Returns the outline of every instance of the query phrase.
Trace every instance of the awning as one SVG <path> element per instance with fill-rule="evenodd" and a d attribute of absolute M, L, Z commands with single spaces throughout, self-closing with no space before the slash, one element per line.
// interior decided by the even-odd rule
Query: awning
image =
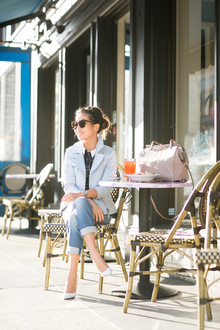
<path fill-rule="evenodd" d="M 43 17 L 44 15 L 43 13 L 39 11 L 41 5 L 45 2 L 47 1 L 44 0 L 4 0 L 0 1 L 0 28 L 17 23 L 18 23 L 24 20 L 32 19 L 36 17 Z"/>

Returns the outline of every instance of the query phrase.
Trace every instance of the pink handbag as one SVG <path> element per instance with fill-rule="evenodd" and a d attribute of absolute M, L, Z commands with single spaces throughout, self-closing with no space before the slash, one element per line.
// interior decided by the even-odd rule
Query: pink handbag
<path fill-rule="evenodd" d="M 146 145 L 145 149 L 138 155 L 137 162 L 137 169 L 139 173 L 154 173 L 160 175 L 156 178 L 168 181 L 188 181 L 188 168 L 189 162 L 187 153 L 185 149 L 180 144 L 175 142 L 174 140 L 170 140 L 170 144 L 160 144 L 154 141 L 150 145 Z"/>

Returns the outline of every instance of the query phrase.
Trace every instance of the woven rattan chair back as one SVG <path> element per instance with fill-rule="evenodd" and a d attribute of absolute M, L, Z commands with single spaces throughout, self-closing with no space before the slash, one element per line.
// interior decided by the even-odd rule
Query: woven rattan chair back
<path fill-rule="evenodd" d="M 115 187 L 111 190 L 111 196 L 114 203 L 116 203 L 118 199 L 119 195 L 119 188 Z M 117 178 L 119 178 L 123 176 L 124 175 L 124 171 L 123 167 L 119 164 L 117 163 L 116 179 Z"/>
<path fill-rule="evenodd" d="M 118 229 L 121 217 L 124 204 L 126 196 L 128 189 L 122 189 L 115 187 L 114 187 L 111 192 L 111 194 L 113 201 L 116 205 L 117 209 L 117 215 L 114 219 L 114 226 L 117 230 Z M 116 177 L 118 179 L 123 177 L 124 175 L 124 168 L 118 163 L 115 165 L 117 166 Z M 120 189 L 121 191 L 121 197 L 120 194 Z"/>
<path fill-rule="evenodd" d="M 212 314 L 211 307 L 210 303 L 214 300 L 220 300 L 220 295 L 215 294 L 215 297 L 210 297 L 210 294 L 213 295 L 213 288 L 211 291 L 210 289 L 216 282 L 220 280 L 220 249 L 218 249 L 217 239 L 220 228 L 219 212 L 220 208 L 220 173 L 218 173 L 212 182 L 209 189 L 207 196 L 206 228 L 205 233 L 205 239 L 204 250 L 200 251 L 196 253 L 195 261 L 197 266 L 198 276 L 198 330 L 205 330 L 205 306 L 208 321 L 212 320 Z M 218 272 L 219 274 L 215 274 L 212 272 Z M 212 271 L 211 277 L 209 275 Z M 218 291 L 216 289 L 215 293 Z M 206 283 L 209 282 L 209 285 Z"/>
<path fill-rule="evenodd" d="M 23 164 L 19 163 L 15 163 L 7 166 L 0 172 L 0 187 L 3 196 L 18 196 L 22 194 L 25 194 L 27 189 L 27 179 L 23 178 L 16 179 L 14 178 L 7 178 L 8 173 L 9 174 L 26 174 L 30 172 L 29 167 Z M 1 201 L 3 198 L 2 196 Z"/>
<path fill-rule="evenodd" d="M 31 193 L 29 191 L 29 193 L 26 197 L 26 199 L 29 199 L 29 205 L 31 206 L 36 201 L 40 199 L 41 200 L 43 200 L 43 192 L 42 188 L 45 183 L 49 177 L 49 175 L 51 172 L 53 168 L 53 164 L 51 162 L 44 167 L 36 179 L 36 180 L 32 188 L 31 189 Z M 32 195 L 30 194 L 32 193 Z"/>
<path fill-rule="evenodd" d="M 214 178 L 215 178 L 216 174 L 215 170 L 213 173 L 211 173 L 209 180 L 207 180 L 205 184 L 203 189 L 205 193 L 204 194 L 200 199 L 199 204 L 198 211 L 199 215 L 199 219 L 203 229 L 207 225 L 205 224 L 206 220 L 207 206 L 207 193 L 209 188 L 212 183 Z"/>

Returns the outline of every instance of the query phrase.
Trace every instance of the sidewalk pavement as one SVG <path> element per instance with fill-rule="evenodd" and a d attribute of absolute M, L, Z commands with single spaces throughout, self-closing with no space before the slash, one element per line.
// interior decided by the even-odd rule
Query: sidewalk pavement
<path fill-rule="evenodd" d="M 160 330 L 197 330 L 197 286 L 189 282 L 167 277 L 162 280 L 163 285 L 174 286 L 179 292 L 175 297 L 160 299 L 153 303 L 148 300 L 131 300 L 127 314 L 122 313 L 123 299 L 112 295 L 111 290 L 125 284 L 120 267 L 114 262 L 110 263 L 114 273 L 104 279 L 103 293 L 98 295 L 98 273 L 93 263 L 86 263 L 84 279 L 78 281 L 77 297 L 72 300 L 62 300 L 62 294 L 65 284 L 68 266 L 60 257 L 52 259 L 50 283 L 49 290 L 44 290 L 44 283 L 45 269 L 42 265 L 43 254 L 45 246 L 45 241 L 41 258 L 37 257 L 39 242 L 38 235 L 28 235 L 25 229 L 18 230 L 15 220 L 12 224 L 12 231 L 8 240 L 0 235 L 0 329 L 5 330 L 35 330 L 46 329 L 61 330 L 65 329 L 84 330 L 102 329 L 109 330 L 116 329 L 125 330 L 137 329 Z M 220 302 L 212 303 L 213 318 L 212 322 L 206 322 L 206 329 L 220 329 Z M 0 231 L 4 220 L 0 218 Z"/>

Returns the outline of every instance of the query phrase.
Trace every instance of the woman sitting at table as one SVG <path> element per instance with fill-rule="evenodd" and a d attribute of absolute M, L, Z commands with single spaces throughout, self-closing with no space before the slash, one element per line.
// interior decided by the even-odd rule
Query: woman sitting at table
<path fill-rule="evenodd" d="M 104 145 L 103 141 L 106 137 L 109 131 L 111 123 L 108 117 L 104 114 L 100 107 L 92 107 L 79 108 L 75 114 L 75 120 L 71 125 L 79 141 L 70 147 L 66 149 L 63 168 L 64 188 L 65 194 L 61 200 L 61 210 L 67 229 L 67 237 L 68 241 L 67 252 L 70 256 L 69 271 L 67 277 L 66 286 L 63 295 L 63 299 L 69 299 L 76 296 L 77 284 L 77 269 L 84 240 L 90 252 L 91 257 L 99 272 L 102 277 L 111 274 L 112 270 L 100 255 L 96 248 L 95 241 L 95 234 L 97 230 L 94 223 L 109 224 L 111 216 L 115 216 L 116 208 L 111 198 L 110 192 L 110 188 L 98 186 L 99 180 L 111 180 L 115 178 L 116 170 L 116 152 L 111 148 Z"/>

